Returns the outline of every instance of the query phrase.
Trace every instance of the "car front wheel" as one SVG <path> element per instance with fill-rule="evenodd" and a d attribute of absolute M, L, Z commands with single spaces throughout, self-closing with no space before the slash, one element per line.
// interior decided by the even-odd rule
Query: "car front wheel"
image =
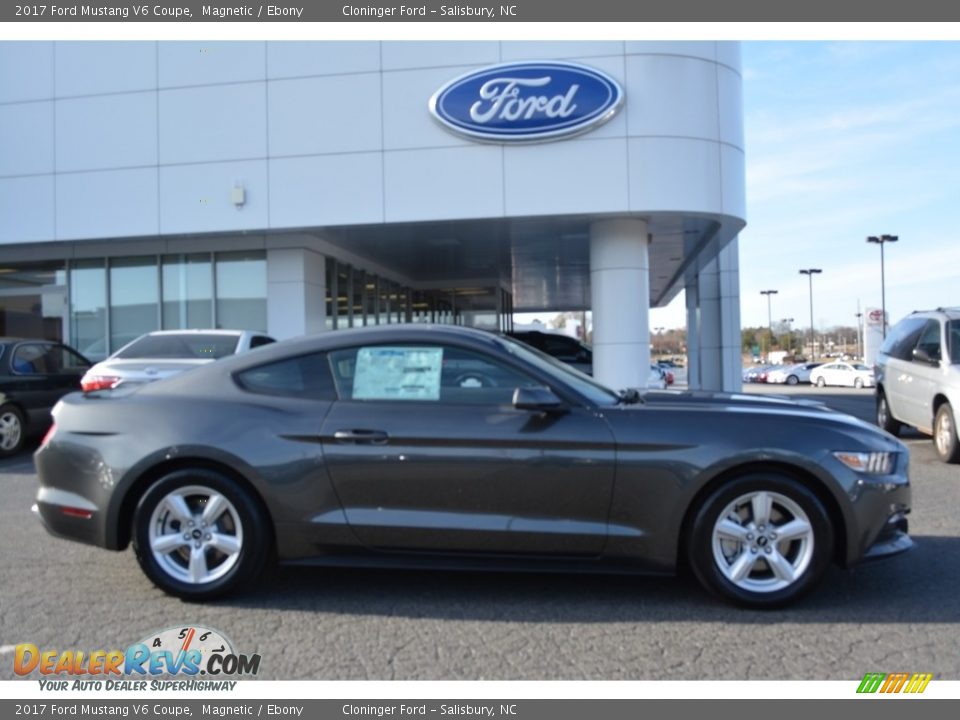
<path fill-rule="evenodd" d="M 23 446 L 26 435 L 23 416 L 19 409 L 11 403 L 0 407 L 0 457 L 12 455 L 18 452 Z"/>
<path fill-rule="evenodd" d="M 264 513 L 246 490 L 226 475 L 207 469 L 192 469 L 172 472 L 155 482 L 142 497 L 135 512 L 134 545 L 137 558 L 145 574 L 164 592 L 188 600 L 205 600 L 224 595 L 257 577 L 263 569 L 270 550 L 270 535 Z"/>
<path fill-rule="evenodd" d="M 960 442 L 958 438 L 954 415 L 950 404 L 945 402 L 938 409 L 935 417 L 933 438 L 936 451 L 942 461 L 948 463 L 960 463 Z"/>
<path fill-rule="evenodd" d="M 823 376 L 819 376 L 816 381 L 816 385 L 821 388 L 825 387 L 826 383 L 826 382 Z"/>
<path fill-rule="evenodd" d="M 794 375 L 790 375 L 787 379 L 786 381 L 788 385 L 797 385 L 799 381 L 798 377 Z"/>
<path fill-rule="evenodd" d="M 694 516 L 688 540 L 689 561 L 696 577 L 709 590 L 734 603 L 759 609 L 778 607 L 791 602 L 814 587 L 823 575 L 832 555 L 834 533 L 825 509 L 817 497 L 797 481 L 782 475 L 761 473 L 742 476 L 721 486 L 702 503 Z"/>
<path fill-rule="evenodd" d="M 864 381 L 860 378 L 855 378 L 854 381 L 854 387 L 857 389 L 862 389 L 864 384 Z"/>

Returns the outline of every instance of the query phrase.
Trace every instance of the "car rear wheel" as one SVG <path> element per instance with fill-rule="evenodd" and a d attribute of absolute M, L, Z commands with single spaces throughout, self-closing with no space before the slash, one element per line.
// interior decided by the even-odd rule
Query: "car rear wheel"
<path fill-rule="evenodd" d="M 819 376 L 816 381 L 816 385 L 821 388 L 825 387 L 826 383 L 825 379 L 823 376 Z"/>
<path fill-rule="evenodd" d="M 0 407 L 0 457 L 12 455 L 16 453 L 22 448 L 26 438 L 23 416 L 20 410 L 11 403 Z"/>
<path fill-rule="evenodd" d="M 795 375 L 791 375 L 787 377 L 786 383 L 789 385 L 797 385 L 799 381 L 798 377 Z"/>
<path fill-rule="evenodd" d="M 833 552 L 833 531 L 826 511 L 817 496 L 795 480 L 778 474 L 757 473 L 739 477 L 718 488 L 701 504 L 694 517 L 688 540 L 689 561 L 696 577 L 709 590 L 734 603 L 760 609 L 781 606 L 794 600 L 814 587 L 823 576 Z"/>
<path fill-rule="evenodd" d="M 251 581 L 262 572 L 270 550 L 268 524 L 260 507 L 245 489 L 226 475 L 207 469 L 191 469 L 172 472 L 155 482 L 142 497 L 135 512 L 134 545 L 138 560 L 145 573 L 161 590 L 187 600 L 205 600 L 224 595 Z"/>
<path fill-rule="evenodd" d="M 936 451 L 942 461 L 948 463 L 960 463 L 960 442 L 958 438 L 954 415 L 950 404 L 945 402 L 938 409 L 935 417 L 933 438 Z"/>
<path fill-rule="evenodd" d="M 894 436 L 898 436 L 902 428 L 902 424 L 891 416 L 888 402 L 882 389 L 877 395 L 877 425 L 882 429 Z"/>

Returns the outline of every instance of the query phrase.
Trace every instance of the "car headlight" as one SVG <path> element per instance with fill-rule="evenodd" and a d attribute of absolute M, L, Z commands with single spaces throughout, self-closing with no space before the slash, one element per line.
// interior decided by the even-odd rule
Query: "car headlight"
<path fill-rule="evenodd" d="M 854 471 L 867 474 L 886 475 L 891 474 L 895 466 L 896 452 L 844 452 L 838 451 L 832 453 L 835 458 Z"/>

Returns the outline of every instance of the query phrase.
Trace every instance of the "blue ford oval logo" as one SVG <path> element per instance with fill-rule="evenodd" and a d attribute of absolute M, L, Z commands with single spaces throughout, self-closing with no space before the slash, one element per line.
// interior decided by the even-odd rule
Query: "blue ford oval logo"
<path fill-rule="evenodd" d="M 470 72 L 451 81 L 439 89 L 430 99 L 429 108 L 432 115 L 449 130 L 476 140 L 503 142 L 532 142 L 557 139 L 583 133 L 607 121 L 616 114 L 623 102 L 623 91 L 615 80 L 598 70 L 574 63 L 562 62 L 524 62 L 502 64 Z"/>

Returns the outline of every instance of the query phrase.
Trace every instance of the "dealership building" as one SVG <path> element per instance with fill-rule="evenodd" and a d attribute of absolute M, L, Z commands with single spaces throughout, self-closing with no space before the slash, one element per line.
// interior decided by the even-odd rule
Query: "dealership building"
<path fill-rule="evenodd" d="M 741 386 L 737 235 L 746 223 L 740 47 L 726 42 L 4 42 L 0 43 L 0 335 L 60 338 L 96 360 L 150 329 L 226 327 L 265 331 L 278 339 L 363 325 L 409 322 L 457 323 L 495 330 L 510 330 L 513 312 L 592 310 L 595 376 L 613 387 L 644 386 L 648 375 L 651 307 L 664 306 L 684 290 L 687 306 L 690 386 L 733 390 Z"/>

